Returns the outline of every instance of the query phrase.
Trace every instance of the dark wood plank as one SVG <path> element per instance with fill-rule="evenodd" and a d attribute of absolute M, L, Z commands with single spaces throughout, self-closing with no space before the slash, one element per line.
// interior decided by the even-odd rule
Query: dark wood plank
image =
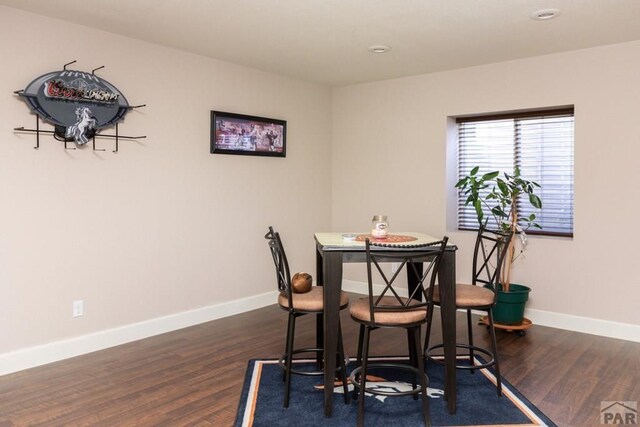
<path fill-rule="evenodd" d="M 233 423 L 248 359 L 264 357 L 279 357 L 283 350 L 287 315 L 274 305 L 266 308 L 180 330 L 67 360 L 0 377 L 0 426 L 81 425 L 104 426 L 122 425 L 135 426 L 227 426 Z M 640 400 L 640 344 L 534 325 L 523 338 L 500 330 L 498 336 L 503 376 L 559 425 L 598 425 L 601 400 Z M 372 337 L 372 354 L 395 354 L 406 351 L 406 335 L 380 329 Z M 298 320 L 296 345 L 312 347 L 315 343 L 315 317 L 306 316 Z M 355 356 L 358 330 L 346 311 L 342 315 L 346 352 Z M 489 344 L 486 327 L 477 325 L 474 330 L 478 343 Z M 441 340 L 439 316 L 435 316 L 433 342 Z M 458 337 L 463 340 L 465 322 L 460 315 Z"/>

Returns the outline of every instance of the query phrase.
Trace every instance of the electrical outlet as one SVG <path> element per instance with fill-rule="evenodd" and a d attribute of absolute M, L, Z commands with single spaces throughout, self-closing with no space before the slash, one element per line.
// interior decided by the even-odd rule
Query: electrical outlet
<path fill-rule="evenodd" d="M 84 312 L 83 300 L 77 300 L 73 302 L 72 314 L 74 318 L 75 317 L 83 316 Z"/>
<path fill-rule="evenodd" d="M 394 274 L 397 272 L 400 266 L 400 263 L 392 263 L 391 266 L 391 273 Z"/>

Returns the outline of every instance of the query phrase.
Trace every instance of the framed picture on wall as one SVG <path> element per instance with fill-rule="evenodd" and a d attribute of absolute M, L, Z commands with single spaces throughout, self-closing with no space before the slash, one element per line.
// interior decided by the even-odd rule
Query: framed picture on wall
<path fill-rule="evenodd" d="M 211 111 L 211 153 L 218 154 L 231 154 L 278 157 L 286 157 L 286 121 L 261 117 L 215 111 Z"/>

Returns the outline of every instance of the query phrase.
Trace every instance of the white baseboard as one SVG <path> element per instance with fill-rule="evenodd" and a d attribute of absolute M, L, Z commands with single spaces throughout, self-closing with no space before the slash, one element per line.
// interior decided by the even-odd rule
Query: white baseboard
<path fill-rule="evenodd" d="M 624 323 L 560 313 L 527 308 L 524 315 L 531 320 L 534 324 L 578 332 L 626 340 L 636 342 L 640 342 L 640 325 Z M 356 293 L 367 294 L 367 284 L 363 282 L 348 280 L 343 280 L 343 290 Z M 384 289 L 384 285 L 374 285 L 374 291 L 378 293 Z M 399 292 L 400 296 L 406 296 L 406 292 L 403 294 Z"/>
<path fill-rule="evenodd" d="M 525 316 L 531 320 L 535 324 L 573 331 L 596 335 L 626 340 L 636 342 L 640 342 L 640 325 L 624 323 L 559 313 L 533 309 L 525 309 Z"/>
<path fill-rule="evenodd" d="M 6 353 L 0 355 L 0 375 L 3 375 L 73 357 L 175 330 L 264 307 L 275 303 L 277 299 L 277 290 L 258 295 L 166 316 L 64 340 Z"/>
<path fill-rule="evenodd" d="M 256 309 L 273 304 L 277 297 L 277 290 L 258 295 L 149 320 L 56 342 L 0 354 L 0 376 L 38 366 L 123 344 L 137 340 Z M 534 324 L 636 342 L 640 342 L 640 325 L 630 324 L 533 309 L 527 309 L 525 314 Z M 366 295 L 367 284 L 363 282 L 348 280 L 343 280 L 343 290 Z M 376 284 L 376 292 L 381 292 L 384 287 Z"/>

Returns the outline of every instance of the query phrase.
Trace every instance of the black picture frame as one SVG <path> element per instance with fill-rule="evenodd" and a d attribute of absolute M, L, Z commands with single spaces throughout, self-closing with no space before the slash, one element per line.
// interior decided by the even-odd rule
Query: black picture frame
<path fill-rule="evenodd" d="M 286 157 L 286 121 L 282 120 L 218 111 L 211 111 L 211 133 L 210 152 L 214 154 L 224 154 L 279 157 Z"/>

